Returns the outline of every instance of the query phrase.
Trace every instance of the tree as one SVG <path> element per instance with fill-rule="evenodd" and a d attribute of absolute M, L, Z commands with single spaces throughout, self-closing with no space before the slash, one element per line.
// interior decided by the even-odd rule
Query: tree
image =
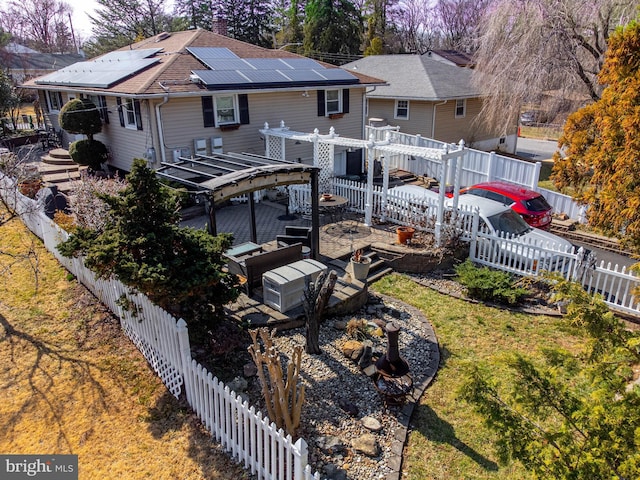
<path fill-rule="evenodd" d="M 0 118 L 4 118 L 8 113 L 14 107 L 16 103 L 16 99 L 11 81 L 7 74 L 0 68 Z M 4 122 L 1 122 L 3 127 L 4 127 Z"/>
<path fill-rule="evenodd" d="M 95 16 L 88 16 L 94 26 L 92 30 L 94 37 L 91 41 L 87 42 L 84 47 L 88 54 L 95 55 L 104 53 L 156 35 L 164 31 L 174 31 L 172 19 L 166 11 L 165 2 L 161 0 L 133 0 L 129 1 L 117 0 L 97 0 L 99 7 L 96 11 Z"/>
<path fill-rule="evenodd" d="M 465 52 L 475 52 L 478 44 L 478 31 L 481 18 L 488 12 L 492 0 L 438 0 L 433 12 L 438 21 L 442 48 L 459 50 Z"/>
<path fill-rule="evenodd" d="M 72 143 L 69 147 L 69 154 L 76 163 L 89 166 L 92 170 L 97 171 L 101 169 L 101 164 L 108 160 L 108 151 L 106 147 L 102 142 L 94 140 L 93 135 L 102 131 L 102 121 L 98 109 L 94 103 L 87 99 L 73 99 L 66 103 L 59 112 L 59 121 L 61 128 L 70 133 L 87 135 L 87 139 L 79 140 Z"/>
<path fill-rule="evenodd" d="M 480 24 L 480 40 L 476 56 L 475 81 L 485 96 L 481 116 L 488 127 L 507 133 L 517 117 L 522 105 L 527 102 L 538 103 L 543 93 L 553 90 L 558 91 L 556 106 L 550 106 L 551 110 L 561 108 L 567 100 L 577 96 L 585 100 L 598 100 L 602 91 L 597 81 L 597 75 L 603 62 L 610 34 L 617 25 L 625 23 L 635 16 L 636 2 L 620 2 L 616 0 L 567 0 L 561 3 L 554 0 L 536 0 L 524 2 L 519 0 L 496 0 L 486 12 Z"/>
<path fill-rule="evenodd" d="M 226 35 L 245 42 L 266 47 L 273 45 L 272 32 L 272 26 L 274 19 L 274 9 L 271 2 L 264 0 L 222 0 L 218 2 L 212 2 L 208 0 L 177 0 L 175 8 L 176 12 L 186 18 L 191 27 L 215 31 L 219 26 L 224 25 Z"/>
<path fill-rule="evenodd" d="M 560 189 L 571 187 L 575 190 L 574 197 L 580 202 L 588 205 L 587 216 L 590 225 L 621 238 L 629 248 L 640 251 L 640 173 L 637 154 L 640 149 L 640 139 L 638 135 L 640 128 L 640 26 L 636 20 L 627 26 L 619 29 L 609 39 L 609 50 L 599 78 L 602 85 L 606 85 L 600 100 L 577 111 L 568 118 L 558 145 L 564 153 L 555 155 L 552 179 Z"/>
<path fill-rule="evenodd" d="M 236 299 L 239 294 L 237 277 L 223 270 L 224 262 L 221 254 L 232 245 L 232 234 L 209 235 L 204 231 L 179 226 L 178 195 L 161 184 L 155 174 L 142 159 L 134 159 L 132 170 L 127 176 L 127 186 L 118 196 L 101 196 L 109 207 L 108 222 L 101 231 L 80 227 L 67 240 L 57 247 L 64 256 L 85 256 L 85 264 L 100 278 L 115 277 L 128 286 L 144 294 L 152 301 L 174 315 L 181 316 L 197 325 L 205 326 L 224 316 L 223 305 Z"/>
<path fill-rule="evenodd" d="M 306 56 L 323 56 L 322 60 L 331 61 L 339 58 L 339 54 L 345 56 L 359 54 L 362 40 L 363 28 L 361 15 L 349 0 L 311 0 L 306 3 L 305 12 L 304 37 L 304 51 Z"/>
<path fill-rule="evenodd" d="M 75 52 L 77 48 L 74 44 L 69 23 L 69 18 L 72 12 L 71 8 L 66 2 L 55 0 L 11 0 L 6 10 L 0 16 L 0 24 L 5 30 L 10 32 L 24 44 L 38 51 L 46 53 L 66 53 Z"/>
<path fill-rule="evenodd" d="M 640 335 L 627 329 L 608 309 L 601 298 L 591 296 L 578 284 L 560 280 L 556 290 L 558 300 L 569 300 L 567 319 L 575 326 L 582 327 L 591 340 L 585 353 L 586 362 L 561 350 L 545 349 L 545 363 L 538 364 L 521 356 L 515 356 L 506 363 L 513 373 L 514 382 L 512 386 L 498 385 L 490 379 L 489 365 L 473 367 L 461 393 L 485 419 L 488 426 L 497 432 L 497 446 L 502 461 L 518 459 L 539 478 L 569 479 L 624 478 L 638 478 L 640 471 L 637 432 L 640 427 L 640 386 L 631 383 L 633 376 L 632 367 L 640 362 Z"/>

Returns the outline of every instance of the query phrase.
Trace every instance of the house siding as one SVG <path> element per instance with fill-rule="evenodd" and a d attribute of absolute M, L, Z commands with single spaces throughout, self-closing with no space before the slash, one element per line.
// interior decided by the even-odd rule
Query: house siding
<path fill-rule="evenodd" d="M 152 146 L 152 127 L 150 123 L 150 119 L 151 107 L 149 102 L 145 100 L 140 100 L 140 105 L 142 121 L 142 130 L 138 130 L 122 127 L 119 120 L 118 109 L 115 97 L 106 97 L 109 120 L 109 124 L 104 124 L 101 132 L 93 138 L 105 143 L 110 153 L 110 157 L 109 164 L 113 167 L 127 171 L 131 169 L 134 158 L 145 158 L 145 154 L 148 148 Z"/>
<path fill-rule="evenodd" d="M 375 118 L 382 118 L 388 125 L 399 126 L 401 132 L 413 135 L 418 135 L 450 143 L 458 143 L 462 138 L 468 146 L 481 146 L 492 145 L 492 149 L 497 148 L 499 139 L 484 127 L 483 123 L 479 119 L 483 101 L 479 98 L 467 98 L 464 118 L 456 118 L 455 113 L 456 100 L 449 100 L 445 103 L 410 100 L 409 105 L 409 120 L 394 119 L 395 99 L 378 99 L 374 97 L 369 98 L 368 119 Z M 435 107 L 435 131 L 432 125 L 434 109 Z M 503 151 L 510 151 L 514 149 L 508 146 Z M 514 125 L 514 131 L 509 134 L 515 134 L 517 129 Z"/>
<path fill-rule="evenodd" d="M 351 89 L 350 98 L 349 113 L 338 119 L 317 116 L 316 90 L 308 90 L 309 97 L 302 96 L 302 92 L 277 92 L 248 94 L 248 101 L 250 124 L 240 125 L 236 130 L 224 131 L 215 127 L 204 127 L 201 98 L 173 98 L 161 107 L 166 160 L 170 161 L 173 157 L 173 149 L 188 148 L 193 154 L 194 148 L 194 139 L 207 139 L 207 153 L 211 152 L 211 137 L 222 137 L 223 152 L 244 152 L 264 155 L 265 146 L 259 131 L 267 122 L 270 127 L 278 127 L 282 121 L 293 131 L 311 133 L 317 128 L 321 134 L 328 134 L 332 125 L 338 135 L 347 137 L 362 138 L 363 98 L 364 88 Z M 302 142 L 299 146 L 289 140 L 286 144 L 287 160 L 309 162 L 313 157 L 312 143 Z"/>

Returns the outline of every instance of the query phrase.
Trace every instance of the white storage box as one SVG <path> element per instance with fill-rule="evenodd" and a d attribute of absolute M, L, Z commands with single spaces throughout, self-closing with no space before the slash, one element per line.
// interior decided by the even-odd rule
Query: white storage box
<path fill-rule="evenodd" d="M 265 272 L 262 277 L 263 287 L 263 303 L 283 313 L 296 307 L 302 305 L 305 285 L 305 276 L 311 276 L 310 282 L 315 282 L 321 272 L 327 271 L 327 267 L 323 264 L 313 259 L 306 259 Z"/>

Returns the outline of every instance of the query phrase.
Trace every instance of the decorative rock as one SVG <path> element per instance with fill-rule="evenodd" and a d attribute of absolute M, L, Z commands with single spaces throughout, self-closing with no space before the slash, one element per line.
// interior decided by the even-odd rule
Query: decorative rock
<path fill-rule="evenodd" d="M 377 370 L 374 364 L 372 364 L 363 369 L 363 373 L 367 376 L 369 377 L 373 377 L 377 372 Z"/>
<path fill-rule="evenodd" d="M 370 341 L 363 342 L 363 347 L 362 352 L 358 361 L 358 366 L 362 369 L 366 368 L 371 364 L 372 358 L 372 345 Z"/>
<path fill-rule="evenodd" d="M 328 479 L 335 480 L 347 480 L 347 472 L 344 470 L 332 464 L 327 464 L 324 469 L 326 475 Z"/>
<path fill-rule="evenodd" d="M 345 321 L 337 321 L 333 323 L 333 328 L 337 330 L 342 330 L 340 331 L 346 330 L 347 322 Z"/>
<path fill-rule="evenodd" d="M 342 452 L 344 453 L 345 447 L 340 438 L 333 436 L 321 436 L 316 439 L 318 447 L 326 453 L 331 454 Z"/>
<path fill-rule="evenodd" d="M 376 419 L 372 417 L 369 416 L 361 418 L 361 422 L 364 427 L 371 431 L 376 432 L 380 431 L 382 428 L 382 424 Z"/>
<path fill-rule="evenodd" d="M 248 387 L 248 383 L 246 379 L 240 377 L 236 377 L 231 381 L 227 383 L 228 388 L 238 394 L 239 394 L 246 391 Z"/>
<path fill-rule="evenodd" d="M 348 340 L 342 347 L 342 351 L 345 356 L 355 361 L 359 359 L 362 354 L 363 346 L 362 342 L 354 340 Z"/>
<path fill-rule="evenodd" d="M 359 412 L 358 407 L 354 404 L 344 400 L 340 399 L 338 402 L 338 406 L 344 411 L 350 415 L 355 417 L 356 416 L 357 416 Z"/>
<path fill-rule="evenodd" d="M 370 457 L 374 457 L 378 456 L 379 452 L 379 446 L 376 437 L 372 434 L 368 433 L 352 440 L 352 446 L 354 450 Z"/>
<path fill-rule="evenodd" d="M 248 377 L 247 378 L 256 376 L 257 374 L 257 368 L 255 364 L 256 363 L 250 362 L 243 366 L 243 373 L 244 377 Z"/>

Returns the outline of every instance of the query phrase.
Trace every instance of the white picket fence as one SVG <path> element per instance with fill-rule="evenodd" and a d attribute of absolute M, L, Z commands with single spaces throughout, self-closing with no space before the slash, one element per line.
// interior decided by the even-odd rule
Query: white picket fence
<path fill-rule="evenodd" d="M 640 282 L 640 278 L 625 268 L 601 264 L 597 267 L 591 258 L 585 258 L 584 250 L 563 250 L 555 245 L 523 244 L 521 240 L 503 235 L 496 236 L 480 231 L 477 212 L 461 209 L 454 213 L 449 207 L 443 215 L 443 232 L 448 236 L 470 242 L 470 258 L 477 263 L 523 276 L 537 276 L 546 271 L 560 272 L 565 278 L 581 282 L 589 293 L 600 294 L 610 308 L 634 315 L 640 315 L 640 302 L 631 292 Z M 438 206 L 431 197 L 417 197 L 391 190 L 385 193 L 381 186 L 373 186 L 373 218 L 400 225 L 409 225 L 421 231 L 434 232 Z M 366 185 L 360 182 L 335 178 L 332 193 L 349 198 L 349 210 L 359 213 L 365 213 Z M 290 186 L 290 209 L 310 204 L 310 187 L 305 185 Z"/>
<path fill-rule="evenodd" d="M 68 238 L 68 234 L 47 217 L 36 202 L 18 193 L 14 182 L 8 178 L 0 175 L 0 194 L 10 206 L 16 210 L 29 230 L 42 239 L 45 246 L 60 262 L 68 270 L 120 319 L 123 330 L 141 352 L 172 394 L 177 397 L 184 391 L 188 403 L 214 437 L 234 459 L 240 463 L 260 480 L 320 480 L 320 473 L 313 473 L 308 461 L 308 446 L 303 438 L 296 441 L 232 391 L 192 358 L 186 321 L 178 320 L 151 302 L 143 295 L 132 291 L 116 279 L 96 279 L 94 273 L 84 266 L 81 258 L 65 258 L 56 250 L 56 245 Z M 128 308 L 121 307 L 125 298 Z"/>
<path fill-rule="evenodd" d="M 586 206 L 580 205 L 569 196 L 538 187 L 541 166 L 539 162 L 533 163 L 493 153 L 467 148 L 462 158 L 459 185 L 468 186 L 478 183 L 496 180 L 502 180 L 521 185 L 532 190 L 540 191 L 552 206 L 555 213 L 564 213 L 570 218 L 586 224 Z M 374 127 L 366 126 L 367 139 L 372 134 L 375 141 L 383 141 L 388 134 L 393 143 L 442 149 L 446 147 L 446 143 L 422 137 L 418 135 L 412 135 L 399 132 L 396 127 Z M 416 175 L 441 179 L 441 165 L 436 161 L 423 158 L 416 158 L 406 155 L 392 155 L 389 159 L 389 167 L 411 172 Z M 453 185 L 454 173 L 452 169 L 446 173 L 447 183 Z"/>

